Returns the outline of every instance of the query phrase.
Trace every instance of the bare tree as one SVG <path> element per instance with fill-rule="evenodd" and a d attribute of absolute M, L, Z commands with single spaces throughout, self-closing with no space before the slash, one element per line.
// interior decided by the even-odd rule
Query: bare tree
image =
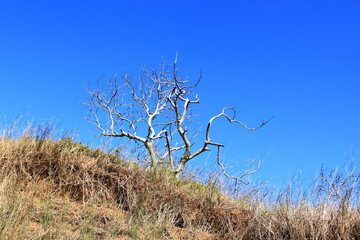
<path fill-rule="evenodd" d="M 177 65 L 177 59 L 172 66 L 162 63 L 159 69 L 155 69 L 150 72 L 145 68 L 138 80 L 134 81 L 130 75 L 124 74 L 121 80 L 116 76 L 112 79 L 106 78 L 106 84 L 94 90 L 86 89 L 90 96 L 86 104 L 89 110 L 86 120 L 97 127 L 103 136 L 126 138 L 134 141 L 141 147 L 145 147 L 147 154 L 140 161 L 149 166 L 155 167 L 161 164 L 168 164 L 174 173 L 178 177 L 188 162 L 199 155 L 210 150 L 210 146 L 215 146 L 218 152 L 216 160 L 226 177 L 245 183 L 242 178 L 259 170 L 248 171 L 239 177 L 232 177 L 227 174 L 223 165 L 220 160 L 220 148 L 224 146 L 211 140 L 210 134 L 213 122 L 222 117 L 233 123 L 238 124 L 250 131 L 257 130 L 266 124 L 269 120 L 263 122 L 255 128 L 250 128 L 241 122 L 235 119 L 236 112 L 234 108 L 226 107 L 220 113 L 209 120 L 205 133 L 205 137 L 200 147 L 195 148 L 193 136 L 189 134 L 189 124 L 194 115 L 192 111 L 192 106 L 200 102 L 198 95 L 193 93 L 202 78 L 201 73 L 198 80 L 192 85 L 188 78 L 182 78 L 178 76 Z"/>

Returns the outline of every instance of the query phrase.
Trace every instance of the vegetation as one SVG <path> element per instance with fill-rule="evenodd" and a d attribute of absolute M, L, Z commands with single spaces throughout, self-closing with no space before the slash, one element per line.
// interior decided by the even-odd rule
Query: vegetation
<path fill-rule="evenodd" d="M 210 181 L 206 184 L 187 178 L 178 179 L 166 168 L 157 168 L 147 169 L 126 161 L 115 155 L 98 150 L 93 150 L 68 138 L 58 141 L 53 140 L 38 131 L 29 131 L 19 138 L 5 136 L 0 139 L 0 239 L 325 239 L 360 239 L 360 218 L 357 198 L 358 180 L 354 171 L 342 176 L 339 171 L 321 171 L 318 183 L 310 194 L 295 194 L 294 189 L 288 188 L 277 196 L 276 200 L 269 200 L 270 190 L 248 189 L 246 194 L 242 191 L 235 197 L 230 197 L 224 193 L 228 190 L 219 182 Z"/>
<path fill-rule="evenodd" d="M 257 172 L 259 168 L 249 170 L 239 176 L 231 176 L 227 174 L 220 158 L 220 150 L 224 145 L 211 139 L 211 128 L 216 119 L 223 118 L 230 123 L 237 124 L 249 131 L 253 131 L 262 127 L 271 120 L 264 121 L 257 127 L 251 128 L 236 119 L 236 110 L 231 107 L 226 107 L 217 115 L 209 119 L 203 139 L 198 147 L 195 143 L 195 136 L 199 128 L 192 129 L 194 124 L 192 120 L 195 116 L 192 106 L 201 102 L 195 91 L 202 77 L 201 75 L 196 83 L 192 83 L 187 77 L 179 77 L 177 69 L 177 59 L 172 67 L 163 62 L 158 69 L 150 71 L 144 69 L 138 79 L 134 79 L 126 73 L 120 81 L 116 75 L 113 80 L 107 78 L 104 84 L 99 84 L 98 88 L 94 90 L 86 89 L 90 97 L 86 104 L 89 111 L 86 120 L 97 128 L 103 136 L 128 139 L 136 143 L 138 156 L 136 160 L 144 165 L 150 167 L 167 166 L 176 177 L 180 176 L 188 162 L 213 148 L 217 148 L 217 163 L 225 177 L 247 185 L 243 178 Z"/>

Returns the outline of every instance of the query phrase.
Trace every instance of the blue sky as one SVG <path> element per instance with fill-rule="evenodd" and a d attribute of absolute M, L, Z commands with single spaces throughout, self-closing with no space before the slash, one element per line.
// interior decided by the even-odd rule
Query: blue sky
<path fill-rule="evenodd" d="M 284 181 L 299 170 L 308 175 L 314 174 L 322 164 L 332 167 L 343 164 L 347 154 L 353 149 L 355 158 L 359 162 L 360 140 L 360 93 L 360 1 L 141 1 L 9 1 L 3 0 L 0 9 L 0 80 L 1 84 L 0 105 L 0 119 L 6 116 L 15 117 L 20 114 L 27 114 L 27 118 L 42 121 L 53 119 L 64 129 L 78 131 L 81 139 L 85 142 L 94 137 L 95 130 L 80 117 L 86 110 L 78 103 L 86 99 L 83 83 L 94 83 L 101 74 L 112 75 L 130 72 L 136 75 L 144 64 L 150 67 L 160 63 L 162 58 L 171 62 L 179 51 L 179 73 L 196 79 L 201 69 L 204 78 L 198 90 L 201 103 L 198 107 L 199 123 L 204 125 L 208 118 L 220 112 L 223 106 L 231 106 L 238 109 L 238 119 L 251 126 L 257 125 L 264 119 L 275 116 L 269 124 L 257 132 L 246 132 L 239 127 L 220 123 L 215 128 L 214 137 L 225 144 L 224 161 L 235 172 L 243 167 L 244 159 L 268 153 L 261 172 L 263 180 Z M 199 159 L 201 166 L 212 168 L 215 157 L 214 153 L 207 160 Z"/>

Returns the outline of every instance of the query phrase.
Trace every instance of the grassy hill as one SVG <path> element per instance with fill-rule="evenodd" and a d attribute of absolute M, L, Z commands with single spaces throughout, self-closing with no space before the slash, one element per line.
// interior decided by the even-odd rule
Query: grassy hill
<path fill-rule="evenodd" d="M 94 150 L 68 139 L 57 141 L 27 136 L 16 139 L 6 137 L 0 138 L 0 239 L 218 239 L 360 239 L 360 215 L 356 204 L 343 203 L 345 199 L 328 197 L 316 202 L 306 198 L 294 201 L 279 197 L 278 201 L 270 202 L 249 196 L 240 197 L 236 199 L 228 197 L 213 184 L 205 185 L 190 179 L 176 179 L 165 169 L 146 170 L 133 163 L 128 162 L 114 155 L 105 153 L 100 150 Z"/>

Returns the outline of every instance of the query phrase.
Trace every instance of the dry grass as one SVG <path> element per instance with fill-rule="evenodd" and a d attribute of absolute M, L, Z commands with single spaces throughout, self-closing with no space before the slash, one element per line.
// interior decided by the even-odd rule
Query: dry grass
<path fill-rule="evenodd" d="M 128 163 L 116 156 L 75 143 L 70 140 L 52 141 L 42 137 L 28 135 L 17 139 L 13 139 L 4 137 L 0 139 L 0 239 L 325 239 L 360 239 L 360 215 L 351 199 L 346 198 L 347 204 L 341 199 L 323 197 L 316 202 L 308 198 L 298 201 L 280 199 L 276 203 L 250 197 L 229 198 L 212 185 L 207 186 L 188 179 L 176 180 L 166 169 L 146 170 L 132 163 Z"/>

